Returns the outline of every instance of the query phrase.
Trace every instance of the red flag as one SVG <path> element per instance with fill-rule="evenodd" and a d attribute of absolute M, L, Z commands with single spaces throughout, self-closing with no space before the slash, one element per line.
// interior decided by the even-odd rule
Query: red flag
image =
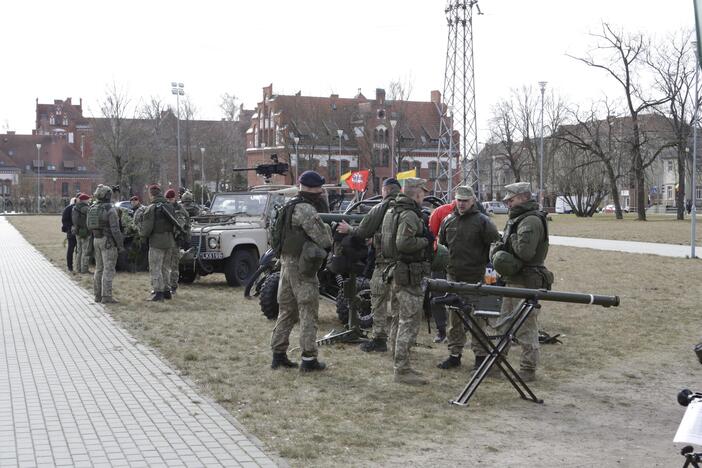
<path fill-rule="evenodd" d="M 369 170 L 364 170 L 360 171 L 356 171 L 352 172 L 351 176 L 345 179 L 346 184 L 353 190 L 360 191 L 365 191 L 367 186 L 369 175 Z"/>

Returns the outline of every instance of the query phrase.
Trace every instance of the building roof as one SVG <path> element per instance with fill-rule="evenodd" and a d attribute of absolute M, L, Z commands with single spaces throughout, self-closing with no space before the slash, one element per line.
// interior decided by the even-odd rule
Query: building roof
<path fill-rule="evenodd" d="M 56 173 L 63 173 L 66 168 L 72 172 L 78 167 L 85 167 L 85 171 L 80 172 L 92 173 L 96 171 L 94 164 L 90 161 L 82 159 L 78 151 L 63 138 L 57 136 L 43 135 L 18 135 L 10 133 L 0 135 L 0 160 L 26 171 L 33 171 L 34 163 L 37 158 L 37 144 L 41 144 L 40 152 L 42 161 L 42 167 L 55 166 Z"/>

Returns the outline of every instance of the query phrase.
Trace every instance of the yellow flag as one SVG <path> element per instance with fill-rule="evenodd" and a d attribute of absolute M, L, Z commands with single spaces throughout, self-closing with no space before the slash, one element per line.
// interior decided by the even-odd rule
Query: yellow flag
<path fill-rule="evenodd" d="M 417 177 L 416 168 L 407 171 L 401 172 L 400 172 L 396 174 L 396 179 L 400 180 L 404 179 Z"/>
<path fill-rule="evenodd" d="M 340 176 L 340 182 L 342 182 L 351 177 L 352 173 L 352 171 L 348 171 Z"/>

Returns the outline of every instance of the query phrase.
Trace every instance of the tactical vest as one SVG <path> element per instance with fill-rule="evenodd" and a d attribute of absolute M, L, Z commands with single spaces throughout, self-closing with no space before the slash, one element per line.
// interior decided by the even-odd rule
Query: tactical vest
<path fill-rule="evenodd" d="M 394 206 L 394 197 L 390 197 L 382 201 L 379 209 L 382 213 L 380 215 L 381 222 L 379 227 L 373 236 L 373 247 L 375 248 L 376 262 L 381 264 L 389 261 L 390 260 L 388 256 L 384 254 L 382 243 L 382 221 L 385 215 L 392 206 Z"/>
<path fill-rule="evenodd" d="M 301 226 L 293 226 L 292 220 L 294 210 L 296 205 L 302 203 L 309 203 L 300 197 L 295 197 L 287 203 L 285 208 L 282 213 L 283 217 L 282 221 L 283 225 L 281 240 L 282 244 L 281 249 L 281 254 L 288 256 L 299 257 L 302 251 L 303 245 L 308 238 Z"/>
<path fill-rule="evenodd" d="M 111 203 L 99 203 L 89 208 L 86 218 L 86 224 L 88 229 L 92 231 L 101 231 L 109 228 L 108 216 L 108 212 L 111 207 Z"/>
<path fill-rule="evenodd" d="M 504 231 L 503 237 L 505 245 L 505 250 L 507 251 L 523 262 L 525 267 L 544 266 L 544 262 L 548 253 L 549 245 L 549 236 L 546 213 L 537 210 L 533 210 L 524 213 L 517 217 L 509 220 Z M 535 216 L 539 218 L 542 224 L 544 231 L 544 238 L 537 248 L 534 257 L 528 262 L 524 262 L 514 251 L 509 241 L 509 237 L 512 233 L 516 233 L 519 225 L 523 220 L 530 216 Z"/>
<path fill-rule="evenodd" d="M 396 205 L 389 208 L 383 220 L 382 229 L 382 237 L 381 241 L 383 256 L 390 261 L 399 261 L 405 263 L 415 263 L 428 261 L 427 255 L 425 249 L 409 254 L 403 253 L 399 253 L 396 244 L 397 233 L 401 214 L 406 211 L 412 211 L 422 220 L 422 214 L 419 208 L 410 209 L 400 205 Z M 424 237 L 421 232 L 419 237 Z"/>

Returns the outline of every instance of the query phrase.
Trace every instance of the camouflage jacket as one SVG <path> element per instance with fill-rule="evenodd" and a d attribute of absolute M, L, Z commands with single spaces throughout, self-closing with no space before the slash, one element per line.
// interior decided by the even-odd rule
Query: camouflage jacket
<path fill-rule="evenodd" d="M 422 262 L 427 260 L 426 251 L 429 245 L 429 241 L 426 236 L 427 228 L 422 217 L 418 214 L 419 206 L 411 199 L 401 192 L 396 198 L 394 204 L 385 214 L 382 226 L 382 242 L 384 255 L 392 261 L 400 261 L 406 263 Z"/>
<path fill-rule="evenodd" d="M 294 206 L 291 221 L 291 229 L 301 229 L 307 238 L 325 250 L 331 248 L 333 241 L 330 226 L 324 223 L 319 216 L 315 208 L 309 203 L 299 203 Z M 297 255 L 291 255 L 283 254 L 282 260 L 287 261 L 298 261 L 299 252 Z"/>
<path fill-rule="evenodd" d="M 396 191 L 386 197 L 383 201 L 372 208 L 363 218 L 358 226 L 352 226 L 348 233 L 362 239 L 373 238 L 373 246 L 375 250 L 375 258 L 376 264 L 380 264 L 387 263 L 389 260 L 384 257 L 382 251 L 382 229 L 383 219 L 387 211 L 393 204 L 398 192 Z"/>
<path fill-rule="evenodd" d="M 524 265 L 523 270 L 509 280 L 525 284 L 531 275 L 537 274 L 530 270 L 534 267 L 542 267 L 548 254 L 549 244 L 548 234 L 544 218 L 539 212 L 538 204 L 534 199 L 512 208 L 509 212 L 509 219 L 503 232 L 503 242 L 507 251 L 516 256 Z"/>

